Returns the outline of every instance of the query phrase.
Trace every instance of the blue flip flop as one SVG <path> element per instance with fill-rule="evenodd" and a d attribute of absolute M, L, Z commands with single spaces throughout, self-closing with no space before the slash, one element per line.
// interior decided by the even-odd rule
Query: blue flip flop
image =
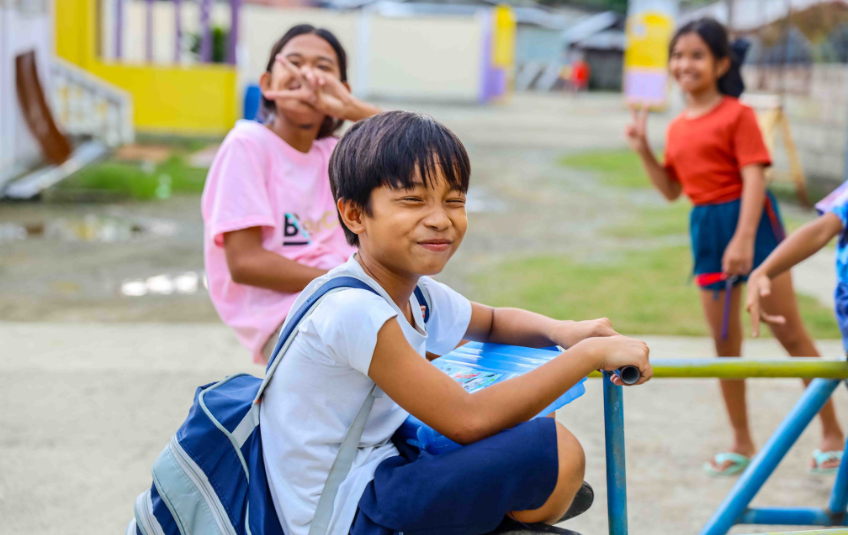
<path fill-rule="evenodd" d="M 841 462 L 843 455 L 843 451 L 839 450 L 824 452 L 817 449 L 813 451 L 813 456 L 815 463 L 815 467 L 809 469 L 809 473 L 813 475 L 829 475 L 836 474 L 839 468 L 839 466 L 828 468 L 820 468 L 823 464 L 829 461 L 838 460 Z"/>
<path fill-rule="evenodd" d="M 708 475 L 715 476 L 730 476 L 740 473 L 745 470 L 752 460 L 748 457 L 737 453 L 729 452 L 716 454 L 714 460 L 716 465 L 720 466 L 729 460 L 732 464 L 723 470 L 718 470 L 709 462 L 703 464 L 703 469 Z"/>

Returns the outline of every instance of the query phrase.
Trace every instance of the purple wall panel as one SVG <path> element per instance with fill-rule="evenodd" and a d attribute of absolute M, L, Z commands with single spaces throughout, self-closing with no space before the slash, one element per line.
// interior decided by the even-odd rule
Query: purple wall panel
<path fill-rule="evenodd" d="M 211 7 L 211 0 L 199 0 L 200 10 L 201 43 L 200 52 L 202 62 L 209 63 L 212 59 L 212 39 L 210 23 Z"/>

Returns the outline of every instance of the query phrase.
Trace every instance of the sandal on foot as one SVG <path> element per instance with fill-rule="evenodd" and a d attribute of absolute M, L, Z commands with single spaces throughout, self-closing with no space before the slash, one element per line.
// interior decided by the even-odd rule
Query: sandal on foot
<path fill-rule="evenodd" d="M 843 451 L 839 450 L 824 452 L 817 449 L 812 453 L 815 464 L 815 467 L 809 469 L 809 473 L 813 475 L 829 475 L 836 474 L 839 468 L 839 465 L 829 468 L 821 468 L 822 465 L 830 461 L 838 460 L 841 462 L 843 455 Z"/>
<path fill-rule="evenodd" d="M 715 466 L 708 462 L 703 465 L 703 469 L 708 475 L 715 476 L 728 476 L 740 473 L 750 464 L 751 458 L 737 453 L 729 452 L 716 454 L 714 458 Z M 721 471 L 715 467 L 720 466 L 729 460 L 732 464 Z"/>

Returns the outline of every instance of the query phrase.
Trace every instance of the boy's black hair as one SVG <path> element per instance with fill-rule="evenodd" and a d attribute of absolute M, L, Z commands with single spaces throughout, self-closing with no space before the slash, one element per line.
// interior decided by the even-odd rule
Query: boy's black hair
<path fill-rule="evenodd" d="M 718 80 L 718 90 L 723 94 L 738 98 L 743 92 L 745 88 L 744 82 L 741 76 L 741 66 L 749 47 L 749 42 L 740 39 L 730 43 L 727 30 L 721 23 L 710 17 L 705 17 L 690 22 L 680 27 L 675 33 L 669 45 L 669 58 L 677 42 L 681 36 L 695 32 L 707 45 L 716 61 L 726 58 L 730 59 L 731 65 L 727 72 Z"/>
<path fill-rule="evenodd" d="M 334 34 L 327 29 L 317 28 L 309 24 L 301 24 L 292 27 L 273 45 L 266 68 L 266 72 L 270 73 L 276 61 L 276 57 L 290 40 L 300 35 L 313 34 L 322 38 L 332 47 L 336 54 L 340 75 L 340 81 L 347 82 L 347 63 L 346 52 Z M 333 136 L 344 121 L 326 115 L 315 139 Z M 276 114 L 276 107 L 274 102 L 263 97 L 259 119 L 264 122 Z"/>
<path fill-rule="evenodd" d="M 471 169 L 467 152 L 458 137 L 446 127 L 427 115 L 401 111 L 393 111 L 380 114 L 359 122 L 352 126 L 335 148 L 329 161 L 329 174 L 334 200 L 345 199 L 362 208 L 367 215 L 371 215 L 371 191 L 384 185 L 394 189 L 407 189 L 415 186 L 416 171 L 427 188 L 431 187 L 441 173 L 450 186 L 465 193 L 468 189 Z M 339 219 L 349 244 L 359 246 L 358 236 L 346 228 L 340 214 Z"/>

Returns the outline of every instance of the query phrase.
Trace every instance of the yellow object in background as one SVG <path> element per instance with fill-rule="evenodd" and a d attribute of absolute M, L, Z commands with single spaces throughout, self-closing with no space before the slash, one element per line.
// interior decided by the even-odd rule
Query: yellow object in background
<path fill-rule="evenodd" d="M 624 63 L 624 79 L 625 95 L 628 102 L 646 105 L 662 109 L 667 104 L 668 86 L 668 46 L 673 35 L 677 10 L 676 0 L 631 0 L 626 27 L 626 45 Z"/>
<path fill-rule="evenodd" d="M 514 67 L 515 53 L 516 29 L 516 18 L 510 6 L 501 4 L 494 9 L 494 32 L 492 58 L 493 65 L 500 68 L 511 69 Z"/>
<path fill-rule="evenodd" d="M 626 26 L 626 35 L 627 43 L 625 55 L 625 68 L 635 68 L 667 70 L 668 56 L 668 46 L 674 30 L 674 22 L 672 18 L 665 14 L 653 11 L 648 11 L 628 18 Z"/>
<path fill-rule="evenodd" d="M 96 0 L 54 0 L 54 15 L 56 54 L 90 72 L 94 75 L 129 92 L 133 98 L 134 121 L 136 130 L 157 133 L 173 133 L 193 135 L 223 135 L 232 128 L 238 116 L 238 107 L 236 69 L 230 65 L 208 64 L 185 66 L 176 65 L 130 64 L 103 61 L 96 55 Z"/>

